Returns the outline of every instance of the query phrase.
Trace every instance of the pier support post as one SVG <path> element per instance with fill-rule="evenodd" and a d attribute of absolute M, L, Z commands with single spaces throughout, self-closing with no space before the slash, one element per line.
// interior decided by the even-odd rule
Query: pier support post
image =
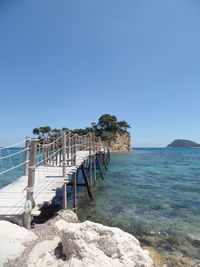
<path fill-rule="evenodd" d="M 73 185 L 73 209 L 76 209 L 77 207 L 77 201 L 76 203 L 77 199 L 77 173 L 73 173 L 72 175 Z"/>
<path fill-rule="evenodd" d="M 99 160 L 99 156 L 97 153 L 96 157 L 96 161 L 97 167 L 100 173 L 100 175 L 102 179 L 103 180 L 104 180 L 103 171 L 102 173 L 101 166 Z"/>
<path fill-rule="evenodd" d="M 108 171 L 107 163 L 106 158 L 106 145 L 104 141 L 103 146 L 103 156 L 102 154 L 103 158 L 103 163 L 106 170 Z"/>
<path fill-rule="evenodd" d="M 94 150 L 93 161 L 93 166 L 94 180 L 94 186 L 96 183 L 96 153 Z"/>
<path fill-rule="evenodd" d="M 93 134 L 92 143 L 92 149 L 93 153 L 92 157 L 92 161 L 93 169 L 92 167 L 93 173 L 93 183 L 95 187 L 96 181 L 96 153 L 95 138 L 95 134 Z"/>
<path fill-rule="evenodd" d="M 63 210 L 66 210 L 67 208 L 67 190 L 66 173 L 66 134 L 67 133 L 63 132 L 62 137 L 62 174 L 65 181 L 63 187 Z"/>
<path fill-rule="evenodd" d="M 93 199 L 92 194 L 89 184 L 87 174 L 83 163 L 81 166 L 82 173 L 83 175 L 83 177 L 85 184 L 88 194 L 89 197 L 92 201 Z"/>
<path fill-rule="evenodd" d="M 89 175 L 90 187 L 92 187 L 92 177 L 93 179 L 92 170 L 93 166 L 92 151 L 92 137 L 90 132 L 89 137 Z"/>

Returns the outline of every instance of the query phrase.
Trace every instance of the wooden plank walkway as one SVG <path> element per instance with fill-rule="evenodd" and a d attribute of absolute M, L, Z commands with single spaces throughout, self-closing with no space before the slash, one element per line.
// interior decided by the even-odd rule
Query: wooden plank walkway
<path fill-rule="evenodd" d="M 98 169 L 103 180 L 103 174 L 101 168 L 102 163 L 106 168 L 109 156 L 109 149 L 105 142 L 102 141 L 100 137 L 96 137 L 94 133 L 90 133 L 80 136 L 74 133 L 74 135 L 63 132 L 57 135 L 50 135 L 47 137 L 33 138 L 24 140 L 24 148 L 18 152 L 9 153 L 0 156 L 0 160 L 8 160 L 12 163 L 10 169 L 3 170 L 0 175 L 13 170 L 24 165 L 24 175 L 12 183 L 0 189 L 0 218 L 7 216 L 20 216 L 25 227 L 30 229 L 32 217 L 38 215 L 43 205 L 52 201 L 58 190 L 62 189 L 63 195 L 63 209 L 67 209 L 67 185 L 73 187 L 72 193 L 73 195 L 73 208 L 77 208 L 77 186 L 85 186 L 90 199 L 93 199 L 91 187 L 96 182 L 96 170 Z M 16 157 L 18 155 L 22 162 L 15 166 L 12 162 L 12 157 Z M 82 172 L 83 183 L 77 183 L 78 170 Z M 5 148 L 0 148 L 1 152 L 13 146 Z M 22 160 L 22 153 L 24 153 L 24 159 Z"/>
<path fill-rule="evenodd" d="M 36 168 L 35 176 L 34 189 L 33 194 L 36 205 L 34 211 L 39 210 L 46 202 L 50 202 L 55 196 L 57 189 L 62 187 L 65 182 L 69 182 L 71 179 L 71 175 L 76 172 L 81 165 L 89 156 L 89 151 L 77 151 L 77 157 L 76 166 L 66 166 L 66 179 L 62 175 L 62 166 L 40 166 Z M 1 189 L 0 190 L 0 215 L 8 216 L 15 215 L 20 215 L 23 213 L 26 200 L 26 192 L 27 186 L 28 176 L 22 176 L 14 182 Z"/>

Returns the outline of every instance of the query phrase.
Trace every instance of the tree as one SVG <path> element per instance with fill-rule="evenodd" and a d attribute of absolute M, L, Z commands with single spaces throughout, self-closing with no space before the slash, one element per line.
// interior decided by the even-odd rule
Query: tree
<path fill-rule="evenodd" d="M 117 129 L 117 120 L 116 116 L 108 114 L 105 114 L 101 116 L 98 121 L 97 127 L 99 130 L 110 131 L 116 131 Z"/>
<path fill-rule="evenodd" d="M 33 131 L 34 136 L 35 135 L 39 135 L 40 133 L 40 129 L 38 128 L 34 128 Z"/>
<path fill-rule="evenodd" d="M 92 124 L 91 122 L 91 126 L 93 127 L 91 127 L 93 131 L 96 131 L 98 126 L 97 125 L 94 121 Z"/>
<path fill-rule="evenodd" d="M 126 132 L 127 132 L 127 129 L 131 128 L 129 124 L 124 120 L 120 121 L 118 121 L 116 116 L 114 115 L 108 114 L 104 114 L 98 119 L 98 123 L 93 122 L 90 127 L 74 129 L 75 130 L 71 130 L 68 128 L 64 127 L 61 129 L 57 129 L 55 128 L 51 129 L 51 127 L 47 126 L 36 128 L 33 129 L 33 134 L 38 135 L 42 138 L 50 133 L 56 136 L 62 132 L 70 133 L 75 134 L 84 135 L 90 132 L 94 132 L 97 136 L 101 136 L 103 139 L 108 140 L 113 140 L 116 135 L 117 132 L 121 133 Z"/>
<path fill-rule="evenodd" d="M 51 127 L 47 126 L 42 126 L 38 128 L 34 128 L 33 130 L 33 134 L 38 135 L 41 137 L 42 136 L 44 136 L 51 132 Z"/>
<path fill-rule="evenodd" d="M 85 130 L 85 134 L 92 132 L 94 132 L 93 128 L 91 127 L 86 127 Z"/>
<path fill-rule="evenodd" d="M 119 130 L 124 131 L 128 132 L 126 131 L 128 130 L 126 129 L 131 128 L 129 124 L 124 120 L 120 121 L 119 122 L 118 120 L 117 125 L 119 129 Z"/>
<path fill-rule="evenodd" d="M 40 133 L 44 136 L 48 134 L 49 132 L 50 134 L 51 129 L 52 128 L 48 126 L 44 126 L 39 128 L 40 129 Z"/>
<path fill-rule="evenodd" d="M 71 132 L 70 131 L 70 129 L 65 127 L 63 127 L 61 131 L 67 133 Z"/>
<path fill-rule="evenodd" d="M 118 121 L 116 116 L 115 115 L 105 114 L 99 118 L 97 125 L 96 123 L 92 123 L 92 128 L 97 136 L 99 136 L 104 140 L 108 141 L 109 142 L 113 140 L 115 140 L 117 132 L 121 134 L 126 132 L 127 134 L 127 129 L 132 127 L 124 120 L 120 121 Z"/>

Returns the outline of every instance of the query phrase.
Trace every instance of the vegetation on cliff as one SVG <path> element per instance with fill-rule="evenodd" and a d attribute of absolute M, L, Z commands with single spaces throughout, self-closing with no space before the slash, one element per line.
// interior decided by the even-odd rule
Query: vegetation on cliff
<path fill-rule="evenodd" d="M 33 129 L 33 133 L 34 135 L 38 135 L 40 137 L 47 136 L 50 134 L 57 134 L 63 132 L 75 134 L 76 133 L 80 135 L 82 135 L 86 134 L 90 132 L 95 132 L 96 136 L 100 136 L 103 140 L 105 140 L 109 142 L 115 140 L 117 134 L 121 134 L 128 133 L 128 131 L 127 131 L 130 127 L 130 126 L 125 120 L 119 121 L 115 115 L 105 114 L 101 116 L 100 117 L 97 123 L 93 122 L 90 127 L 83 128 L 79 128 L 71 130 L 71 129 L 64 127 L 60 129 L 54 128 L 49 127 L 51 126 L 42 126 Z"/>

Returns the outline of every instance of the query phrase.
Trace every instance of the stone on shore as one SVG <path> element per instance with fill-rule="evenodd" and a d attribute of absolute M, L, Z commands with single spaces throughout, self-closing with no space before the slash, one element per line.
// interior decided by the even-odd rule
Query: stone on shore
<path fill-rule="evenodd" d="M 55 250 L 59 245 L 60 241 L 60 237 L 56 237 L 52 240 L 46 240 L 36 244 L 30 254 L 28 259 L 27 264 L 28 267 L 47 266 L 55 266 L 59 265 L 59 260 L 56 259 Z"/>
<path fill-rule="evenodd" d="M 14 224 L 7 221 L 2 220 L 1 222 L 0 220 L 0 241 L 1 239 L 0 246 L 0 266 L 2 266 L 9 261 L 14 259 L 20 256 L 25 249 L 25 248 L 24 244 L 37 239 L 37 237 L 33 232 L 29 231 L 24 228 Z"/>
<path fill-rule="evenodd" d="M 57 217 L 62 219 L 69 223 L 77 223 L 79 222 L 78 217 L 72 210 L 62 210 L 58 212 L 58 216 Z"/>
<path fill-rule="evenodd" d="M 63 248 L 63 253 L 67 258 L 69 263 L 64 266 L 82 266 L 93 267 L 91 266 L 100 267 L 102 266 L 109 267 L 135 266 L 140 267 L 152 267 L 153 263 L 147 252 L 141 248 L 138 240 L 130 234 L 126 233 L 118 228 L 104 226 L 100 224 L 95 223 L 88 221 L 78 224 L 67 223 L 63 221 L 59 222 L 58 220 L 57 225 L 59 225 L 59 230 L 61 230 L 61 224 L 62 226 L 62 231 L 61 240 Z"/>
<path fill-rule="evenodd" d="M 28 230 L 8 222 L 4 221 L 0 221 L 0 235 L 1 239 L 0 248 L 0 266 L 6 263 L 5 267 L 45 267 L 49 266 L 56 267 L 132 267 L 154 267 L 153 262 L 149 255 L 148 251 L 141 248 L 139 241 L 133 236 L 123 231 L 118 228 L 110 227 L 88 221 L 81 223 L 76 223 L 78 218 L 73 212 L 61 212 L 60 215 L 41 225 L 36 225 L 33 230 Z"/>

